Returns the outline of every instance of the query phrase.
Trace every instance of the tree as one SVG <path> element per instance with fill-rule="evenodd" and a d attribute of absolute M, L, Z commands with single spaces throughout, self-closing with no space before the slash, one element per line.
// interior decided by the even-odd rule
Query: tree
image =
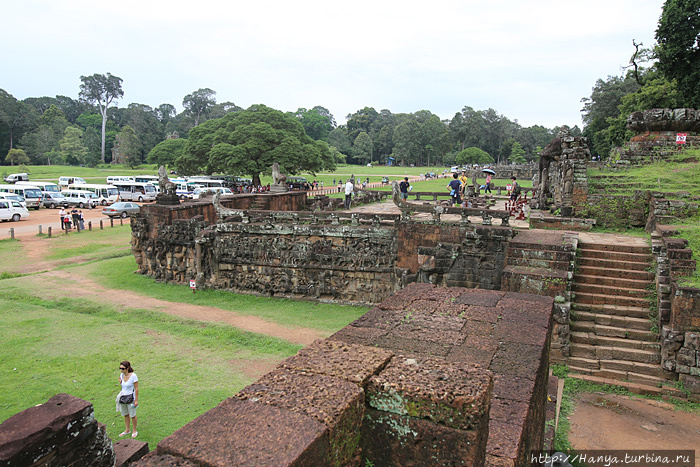
<path fill-rule="evenodd" d="M 254 184 L 260 184 L 260 174 L 269 171 L 273 163 L 277 161 L 283 173 L 294 174 L 304 171 L 313 173 L 320 170 L 335 170 L 335 165 L 327 144 L 321 141 L 315 141 L 306 134 L 302 126 L 295 118 L 280 111 L 261 105 L 254 105 L 243 111 L 231 113 L 221 118 L 209 120 L 194 128 L 190 132 L 185 153 L 176 160 L 178 172 L 185 174 L 222 172 L 233 175 L 251 175 Z"/>
<path fill-rule="evenodd" d="M 142 145 L 141 154 L 144 155 L 151 151 L 158 143 L 164 139 L 164 127 L 158 118 L 157 112 L 147 105 L 142 104 L 132 103 L 123 112 L 120 125 L 128 125 L 133 128 L 135 133 Z"/>
<path fill-rule="evenodd" d="M 465 149 L 458 154 L 456 158 L 456 163 L 460 165 L 470 164 L 484 164 L 493 163 L 494 159 L 489 154 L 482 150 L 476 147 L 470 147 Z"/>
<path fill-rule="evenodd" d="M 187 139 L 178 138 L 173 139 L 168 139 L 157 144 L 149 153 L 147 157 L 147 162 L 151 164 L 174 167 L 177 159 L 184 154 L 187 143 Z"/>
<path fill-rule="evenodd" d="M 15 139 L 19 140 L 25 130 L 33 126 L 37 116 L 36 110 L 32 107 L 18 100 L 13 96 L 0 88 L 0 123 L 4 125 L 8 131 L 8 139 L 6 149 L 13 149 Z"/>
<path fill-rule="evenodd" d="M 26 151 L 32 163 L 51 165 L 51 160 L 53 155 L 60 150 L 59 142 L 64 135 L 66 129 L 70 124 L 66 119 L 64 114 L 55 104 L 51 104 L 49 108 L 44 111 L 42 116 L 38 120 L 39 126 L 22 137 L 21 144 L 22 148 Z"/>
<path fill-rule="evenodd" d="M 353 157 L 355 160 L 364 164 L 371 162 L 373 145 L 370 136 L 365 132 L 360 132 L 355 140 L 353 147 Z"/>
<path fill-rule="evenodd" d="M 336 124 L 333 116 L 326 108 L 319 106 L 317 106 L 310 110 L 304 108 L 300 108 L 293 114 L 300 122 L 304 128 L 305 132 L 312 138 L 316 140 L 326 140 L 331 131 L 335 130 Z"/>
<path fill-rule="evenodd" d="M 657 42 L 656 55 L 658 59 L 658 67 L 669 80 L 676 80 L 678 89 L 685 105 L 689 107 L 700 108 L 700 56 L 700 0 L 666 0 L 664 4 L 656 33 Z"/>
<path fill-rule="evenodd" d="M 133 129 L 128 125 L 123 127 L 121 132 L 117 135 L 115 145 L 113 149 L 113 162 L 126 164 L 133 169 L 141 163 L 141 144 Z"/>
<path fill-rule="evenodd" d="M 123 97 L 122 83 L 122 79 L 108 73 L 105 75 L 95 74 L 91 76 L 80 76 L 81 82 L 79 95 L 82 100 L 91 104 L 97 104 L 100 113 L 102 117 L 101 159 L 103 164 L 105 161 L 107 110 L 110 104 L 116 99 Z"/>
<path fill-rule="evenodd" d="M 7 155 L 5 160 L 13 166 L 16 164 L 29 164 L 29 158 L 26 154 L 22 149 L 10 149 Z"/>
<path fill-rule="evenodd" d="M 393 133 L 392 138 L 394 145 L 393 153 L 403 165 L 409 164 L 417 162 L 423 149 L 421 142 L 420 127 L 414 116 L 409 116 L 401 121 L 396 127 Z"/>
<path fill-rule="evenodd" d="M 524 163 L 527 161 L 525 157 L 525 152 L 520 143 L 516 141 L 513 143 L 508 160 L 514 163 Z"/>
<path fill-rule="evenodd" d="M 185 96 L 183 100 L 183 105 L 186 112 L 194 118 L 194 127 L 198 126 L 202 117 L 206 117 L 208 113 L 216 104 L 216 100 L 215 98 L 216 92 L 208 88 L 202 88 L 194 92 Z"/>
<path fill-rule="evenodd" d="M 91 161 L 89 157 L 88 158 L 89 152 L 82 140 L 83 136 L 83 131 L 78 127 L 74 126 L 70 126 L 65 129 L 64 137 L 60 141 L 61 156 L 65 162 L 71 165 L 77 165 L 84 164 L 90 166 L 95 166 L 97 161 L 94 157 Z"/>

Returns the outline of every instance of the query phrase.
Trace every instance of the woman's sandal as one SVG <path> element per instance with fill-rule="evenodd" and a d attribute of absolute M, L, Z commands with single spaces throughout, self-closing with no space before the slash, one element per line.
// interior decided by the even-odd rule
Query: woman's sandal
<path fill-rule="evenodd" d="M 125 436 L 131 433 L 131 431 L 125 431 L 119 434 L 120 438 L 121 436 Z"/>

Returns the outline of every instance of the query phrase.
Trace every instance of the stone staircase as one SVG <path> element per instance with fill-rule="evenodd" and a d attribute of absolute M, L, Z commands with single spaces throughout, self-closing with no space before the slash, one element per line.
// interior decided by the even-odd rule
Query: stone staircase
<path fill-rule="evenodd" d="M 571 334 L 571 355 L 568 362 L 570 371 L 586 375 L 653 386 L 659 386 L 668 380 L 660 365 L 661 358 L 658 332 L 651 327 L 649 301 L 650 287 L 654 282 L 654 273 L 650 271 L 653 259 L 650 246 L 610 245 L 594 243 L 579 243 L 577 265 L 572 287 Z"/>

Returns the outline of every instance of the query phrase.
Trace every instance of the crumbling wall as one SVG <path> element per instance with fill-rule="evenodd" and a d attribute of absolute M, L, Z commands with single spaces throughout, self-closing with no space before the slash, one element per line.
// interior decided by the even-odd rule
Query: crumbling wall
<path fill-rule="evenodd" d="M 507 244 L 514 231 L 508 226 L 487 226 L 458 223 L 400 221 L 399 215 L 360 215 L 352 213 L 318 212 L 280 212 L 241 210 L 236 216 L 211 222 L 200 206 L 193 206 L 187 219 L 185 206 L 175 206 L 173 214 L 168 214 L 168 206 L 145 206 L 140 215 L 132 217 L 132 247 L 140 272 L 162 281 L 183 282 L 196 279 L 198 287 L 209 287 L 242 293 L 360 304 L 376 304 L 410 282 L 428 282 L 440 285 L 499 289 Z"/>
<path fill-rule="evenodd" d="M 529 466 L 528 452 L 542 449 L 544 429 L 552 298 L 499 291 L 436 287 L 428 284 L 411 284 L 326 340 L 316 341 L 252 384 L 160 442 L 156 450 L 134 465 L 140 467 L 161 465 L 258 466 L 263 465 L 394 466 L 414 465 Z"/>

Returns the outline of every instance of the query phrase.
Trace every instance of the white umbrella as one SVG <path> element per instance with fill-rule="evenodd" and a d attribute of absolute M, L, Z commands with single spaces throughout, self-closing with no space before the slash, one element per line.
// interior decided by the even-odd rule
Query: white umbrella
<path fill-rule="evenodd" d="M 481 170 L 483 171 L 481 172 L 492 174 L 490 175 L 494 175 L 496 174 L 494 170 L 486 168 Z"/>

